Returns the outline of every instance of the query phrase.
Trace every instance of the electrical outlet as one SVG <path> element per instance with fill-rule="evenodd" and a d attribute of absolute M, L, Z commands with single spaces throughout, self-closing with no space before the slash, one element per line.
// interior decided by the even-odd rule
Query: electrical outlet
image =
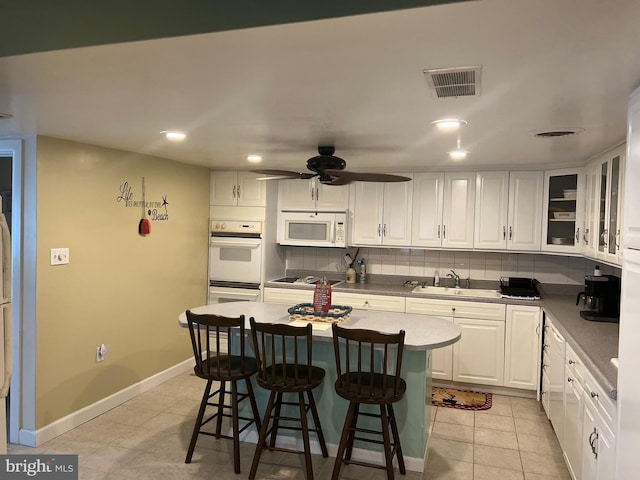
<path fill-rule="evenodd" d="M 106 345 L 102 344 L 96 348 L 96 362 L 101 362 L 104 360 L 104 356 L 106 352 Z"/>
<path fill-rule="evenodd" d="M 61 265 L 69 263 L 69 248 L 52 248 L 50 254 L 51 252 L 51 256 L 50 263 L 52 265 Z"/>

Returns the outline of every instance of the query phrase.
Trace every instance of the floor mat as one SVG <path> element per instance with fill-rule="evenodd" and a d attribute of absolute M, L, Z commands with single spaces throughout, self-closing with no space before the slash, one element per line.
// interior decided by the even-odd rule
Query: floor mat
<path fill-rule="evenodd" d="M 440 387 L 432 387 L 432 406 L 455 408 L 469 410 L 486 410 L 491 408 L 492 402 L 492 394 L 479 392 Z"/>

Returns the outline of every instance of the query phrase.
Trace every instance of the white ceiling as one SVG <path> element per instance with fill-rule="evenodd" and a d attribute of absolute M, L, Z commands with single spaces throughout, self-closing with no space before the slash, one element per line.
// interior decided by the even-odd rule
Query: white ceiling
<path fill-rule="evenodd" d="M 154 155 L 215 168 L 251 169 L 245 157 L 252 152 L 265 156 L 260 167 L 305 171 L 304 161 L 315 154 L 318 143 L 335 143 L 337 154 L 347 160 L 347 171 L 411 171 L 448 168 L 526 168 L 533 165 L 556 166 L 577 164 L 625 139 L 627 97 L 640 82 L 640 0 L 486 0 L 300 23 L 0 58 L 0 112 L 10 112 L 15 118 L 0 121 L 0 136 L 39 134 Z M 423 69 L 482 65 L 481 96 L 436 100 L 432 95 L 423 74 Z M 458 134 L 437 132 L 430 122 L 445 117 L 461 117 L 469 123 L 459 131 L 461 146 L 470 152 L 466 159 L 454 164 L 445 153 L 455 148 Z M 530 131 L 584 128 L 579 135 L 554 139 L 534 139 Z M 189 137 L 181 144 L 170 144 L 158 134 L 161 130 L 182 129 Z"/>

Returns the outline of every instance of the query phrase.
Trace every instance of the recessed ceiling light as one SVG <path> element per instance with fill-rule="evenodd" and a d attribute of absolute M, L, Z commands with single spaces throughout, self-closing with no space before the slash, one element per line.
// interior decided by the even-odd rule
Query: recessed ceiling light
<path fill-rule="evenodd" d="M 442 129 L 451 130 L 456 129 L 463 125 L 465 125 L 468 123 L 464 120 L 458 119 L 442 119 L 431 122 L 438 127 Z"/>
<path fill-rule="evenodd" d="M 161 134 L 165 136 L 168 140 L 172 141 L 177 142 L 183 141 L 186 137 L 186 134 L 182 132 L 176 131 L 162 131 Z"/>
<path fill-rule="evenodd" d="M 251 154 L 247 156 L 247 160 L 251 163 L 260 163 L 262 160 L 262 156 L 255 154 Z"/>
<path fill-rule="evenodd" d="M 449 155 L 452 160 L 461 160 L 465 158 L 466 158 L 468 152 L 463 150 L 458 149 L 453 151 L 448 152 Z"/>

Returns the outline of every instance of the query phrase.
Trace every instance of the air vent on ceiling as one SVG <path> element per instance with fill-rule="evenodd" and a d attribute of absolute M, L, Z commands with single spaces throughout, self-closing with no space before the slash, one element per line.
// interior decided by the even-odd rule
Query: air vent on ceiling
<path fill-rule="evenodd" d="M 581 128 L 562 128 L 564 129 L 550 130 L 537 130 L 530 132 L 534 137 L 541 138 L 552 138 L 565 137 L 579 134 L 584 130 Z"/>
<path fill-rule="evenodd" d="M 423 71 L 426 77 L 428 83 L 433 93 L 436 98 L 455 98 L 465 96 L 479 96 L 481 91 L 481 78 L 482 66 L 470 66 L 468 67 L 442 68 L 440 69 L 428 69 Z"/>
<path fill-rule="evenodd" d="M 0 112 L 0 119 L 8 119 L 13 117 L 13 115 L 6 113 Z"/>

